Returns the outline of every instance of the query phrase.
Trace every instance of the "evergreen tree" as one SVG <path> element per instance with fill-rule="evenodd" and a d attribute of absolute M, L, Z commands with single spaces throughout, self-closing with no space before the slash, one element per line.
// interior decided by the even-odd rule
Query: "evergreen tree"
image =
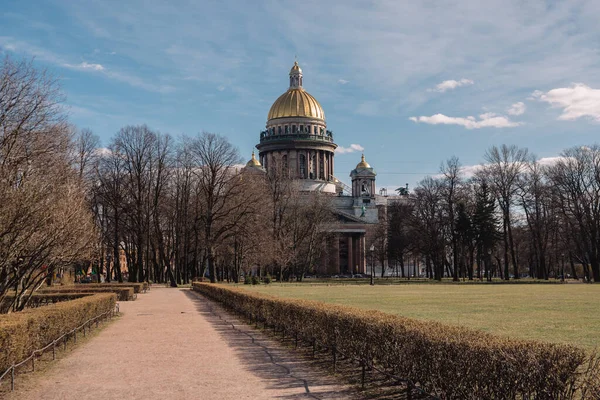
<path fill-rule="evenodd" d="M 481 278 L 481 261 L 485 262 L 485 273 L 488 280 L 491 280 L 491 252 L 499 239 L 500 235 L 498 228 L 498 220 L 496 216 L 496 204 L 487 184 L 484 180 L 476 190 L 476 199 L 475 210 L 472 223 L 476 246 L 477 251 L 478 277 Z"/>

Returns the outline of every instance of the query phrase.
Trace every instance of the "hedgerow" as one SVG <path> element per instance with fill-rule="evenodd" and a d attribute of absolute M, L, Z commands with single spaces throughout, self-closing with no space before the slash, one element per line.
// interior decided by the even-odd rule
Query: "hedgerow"
<path fill-rule="evenodd" d="M 140 283 L 128 283 L 130 282 L 124 283 L 113 282 L 109 283 L 99 283 L 77 284 L 73 286 L 78 289 L 91 288 L 99 288 L 118 287 L 116 288 L 123 287 L 131 287 L 134 289 L 134 293 L 138 294 L 142 292 L 147 289 L 148 284 L 146 282 Z"/>
<path fill-rule="evenodd" d="M 135 299 L 134 293 L 134 289 L 131 287 L 86 287 L 81 288 L 74 286 L 64 286 L 62 287 L 54 287 L 40 290 L 39 293 L 45 294 L 52 293 L 97 293 L 116 293 L 118 301 L 127 301 Z"/>
<path fill-rule="evenodd" d="M 52 293 L 46 294 L 34 293 L 28 301 L 26 308 L 36 308 L 42 306 L 76 299 L 90 295 L 86 293 Z M 14 294 L 8 294 L 0 304 L 0 314 L 4 314 L 10 311 L 10 307 L 13 303 L 14 298 Z"/>
<path fill-rule="evenodd" d="M 590 390 L 598 390 L 597 367 L 590 367 L 595 358 L 574 346 L 504 338 L 476 330 L 401 317 L 372 310 L 366 310 L 311 301 L 280 298 L 212 284 L 195 282 L 193 289 L 253 320 L 263 322 L 306 340 L 313 341 L 367 363 L 373 363 L 395 375 L 419 384 L 423 389 L 444 399 L 557 399 L 590 398 Z"/>
<path fill-rule="evenodd" d="M 111 293 L 100 293 L 69 301 L 62 302 L 38 308 L 29 309 L 19 312 L 0 315 L 0 374 L 14 364 L 26 358 L 34 351 L 51 343 L 57 338 L 92 318 L 114 309 L 116 301 L 116 295 Z"/>

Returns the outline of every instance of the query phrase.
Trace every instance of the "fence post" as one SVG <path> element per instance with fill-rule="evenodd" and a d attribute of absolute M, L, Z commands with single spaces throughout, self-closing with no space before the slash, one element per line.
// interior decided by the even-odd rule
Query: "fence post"
<path fill-rule="evenodd" d="M 56 360 L 56 340 L 53 340 L 53 360 Z"/>
<path fill-rule="evenodd" d="M 14 364 L 11 369 L 11 391 L 14 391 L 15 382 L 15 369 Z"/>
<path fill-rule="evenodd" d="M 361 360 L 361 365 L 362 369 L 361 376 L 361 382 L 362 388 L 364 391 L 365 385 L 366 365 L 366 362 L 363 360 Z"/>
<path fill-rule="evenodd" d="M 64 349 L 66 352 L 67 346 L 68 334 L 65 334 L 64 339 Z"/>
<path fill-rule="evenodd" d="M 298 347 L 298 333 L 296 330 L 295 335 L 295 349 L 299 348 Z"/>
<path fill-rule="evenodd" d="M 76 329 L 73 330 L 74 340 L 74 344 L 78 343 L 77 342 L 77 336 Z"/>
<path fill-rule="evenodd" d="M 333 370 L 334 374 L 336 372 L 337 362 L 337 354 L 336 347 L 335 344 L 332 348 L 333 362 Z"/>
<path fill-rule="evenodd" d="M 86 337 L 86 327 L 84 322 L 83 327 L 83 336 Z"/>
<path fill-rule="evenodd" d="M 33 352 L 32 357 L 32 372 L 35 372 L 35 352 Z"/>

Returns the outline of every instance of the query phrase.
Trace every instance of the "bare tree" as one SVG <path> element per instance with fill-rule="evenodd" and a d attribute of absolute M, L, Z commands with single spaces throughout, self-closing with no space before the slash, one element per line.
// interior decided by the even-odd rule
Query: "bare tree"
<path fill-rule="evenodd" d="M 81 183 L 71 167 L 69 155 L 72 151 L 71 133 L 60 105 L 62 96 L 55 81 L 43 72 L 37 71 L 30 62 L 14 62 L 7 57 L 0 67 L 0 302 L 5 297 L 8 290 L 12 288 L 17 293 L 13 299 L 12 310 L 21 310 L 25 305 L 33 290 L 40 286 L 47 277 L 52 275 L 57 268 L 61 268 L 81 258 L 90 257 L 89 250 L 95 234 L 90 213 L 84 198 Z"/>
<path fill-rule="evenodd" d="M 456 221 L 455 212 L 455 208 L 457 204 L 457 193 L 461 184 L 461 165 L 459 159 L 454 156 L 441 165 L 440 171 L 442 175 L 444 194 L 447 209 L 448 223 L 448 228 L 451 244 L 453 260 L 453 280 L 458 282 L 458 265 L 459 261 L 458 242 L 458 236 L 455 225 Z"/>
<path fill-rule="evenodd" d="M 497 198 L 498 203 L 502 212 L 503 220 L 504 260 L 504 279 L 509 280 L 509 252 L 513 267 L 515 280 L 519 278 L 519 269 L 515 249 L 511 221 L 511 207 L 514 203 L 516 194 L 518 190 L 518 179 L 525 168 L 528 156 L 528 150 L 512 145 L 513 146 L 502 145 L 500 148 L 494 146 L 488 149 L 484 157 L 486 163 L 483 167 L 481 173 L 485 175 L 485 179 L 489 182 Z"/>
<path fill-rule="evenodd" d="M 559 203 L 566 223 L 569 227 L 582 254 L 581 260 L 584 265 L 590 263 L 594 282 L 600 282 L 600 148 L 597 144 L 589 147 L 575 147 L 564 151 L 561 157 L 555 165 L 549 168 L 548 174 L 553 186 L 553 194 Z"/>
<path fill-rule="evenodd" d="M 201 197 L 202 212 L 199 216 L 204 229 L 204 243 L 211 283 L 217 281 L 215 258 L 215 252 L 218 245 L 225 239 L 234 232 L 234 228 L 238 226 L 246 214 L 252 213 L 253 203 L 259 199 L 249 199 L 242 195 L 245 193 L 244 187 L 250 181 L 242 179 L 239 171 L 241 160 L 238 150 L 224 137 L 213 133 L 204 133 L 192 139 L 187 143 L 197 166 L 195 171 L 198 181 L 198 193 Z"/>
<path fill-rule="evenodd" d="M 73 153 L 73 163 L 80 179 L 88 182 L 94 179 L 94 168 L 98 155 L 100 143 L 99 137 L 93 133 L 91 129 L 84 128 L 74 134 Z"/>

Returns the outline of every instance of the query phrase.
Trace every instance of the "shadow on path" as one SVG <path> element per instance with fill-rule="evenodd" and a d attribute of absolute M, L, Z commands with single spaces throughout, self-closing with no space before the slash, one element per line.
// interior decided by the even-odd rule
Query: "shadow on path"
<path fill-rule="evenodd" d="M 314 368 L 310 361 L 277 343 L 259 331 L 251 327 L 216 303 L 191 290 L 185 292 L 186 296 L 192 301 L 197 309 L 235 352 L 237 356 L 247 370 L 267 383 L 268 388 L 291 393 L 275 397 L 283 399 L 357 399 L 361 398 L 354 389 L 340 383 L 338 379 Z M 255 337 L 254 344 L 251 337 Z M 235 325 L 234 329 L 231 323 Z"/>

